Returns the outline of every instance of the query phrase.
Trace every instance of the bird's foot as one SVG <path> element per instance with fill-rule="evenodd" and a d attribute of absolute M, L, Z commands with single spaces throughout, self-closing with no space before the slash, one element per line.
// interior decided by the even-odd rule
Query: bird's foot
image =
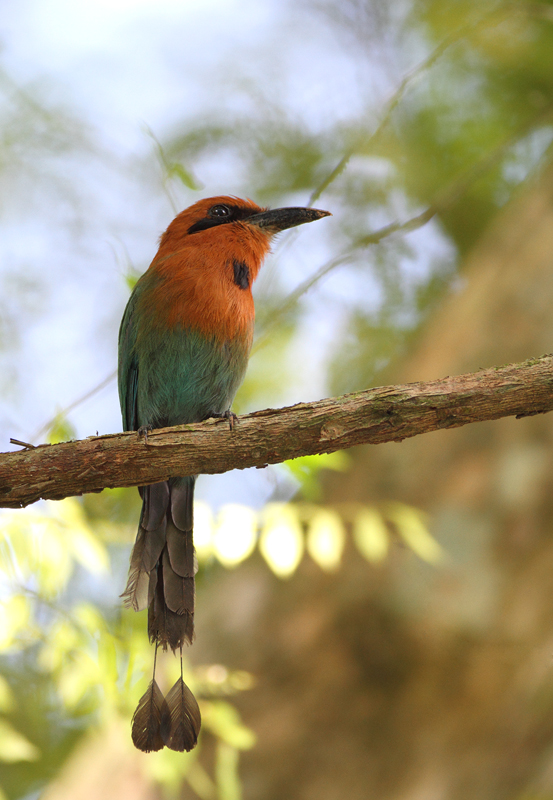
<path fill-rule="evenodd" d="M 140 426 L 137 431 L 139 438 L 144 438 L 145 444 L 148 445 L 148 433 L 153 430 L 153 426 L 149 423 L 148 425 Z"/>
<path fill-rule="evenodd" d="M 229 423 L 229 428 L 232 432 L 238 419 L 237 415 L 233 412 L 229 410 L 222 413 L 214 413 L 209 415 L 207 419 L 211 418 L 220 419 L 227 419 Z"/>
<path fill-rule="evenodd" d="M 236 425 L 238 420 L 238 416 L 233 412 L 229 410 L 223 415 L 228 419 L 229 423 L 229 427 L 230 431 L 233 431 L 235 426 Z"/>

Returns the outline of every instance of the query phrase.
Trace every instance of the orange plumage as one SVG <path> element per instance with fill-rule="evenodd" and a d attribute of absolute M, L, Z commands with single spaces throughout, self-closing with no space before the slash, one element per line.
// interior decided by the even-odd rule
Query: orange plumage
<path fill-rule="evenodd" d="M 201 201 L 177 215 L 161 238 L 159 250 L 149 269 L 162 279 L 152 289 L 137 308 L 141 314 L 151 315 L 152 324 L 170 330 L 180 325 L 185 325 L 205 335 L 221 341 L 246 336 L 250 343 L 253 332 L 254 308 L 251 285 L 256 278 L 262 263 L 269 250 L 272 235 L 240 219 L 231 225 L 214 226 L 187 236 L 188 230 L 199 220 L 203 219 L 212 205 L 232 205 L 237 203 L 254 214 L 266 211 L 251 201 L 223 196 Z M 235 281 L 233 264 L 236 260 L 244 263 L 248 268 L 250 279 L 247 289 L 240 288 Z"/>

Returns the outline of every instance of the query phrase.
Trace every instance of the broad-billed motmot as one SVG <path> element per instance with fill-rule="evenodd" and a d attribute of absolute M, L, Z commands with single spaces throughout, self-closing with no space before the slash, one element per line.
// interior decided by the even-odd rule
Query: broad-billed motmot
<path fill-rule="evenodd" d="M 159 249 L 148 270 L 137 282 L 125 310 L 119 334 L 119 391 L 124 430 L 137 430 L 146 437 L 149 429 L 200 421 L 213 417 L 228 417 L 232 425 L 231 402 L 244 377 L 253 337 L 254 307 L 251 288 L 276 233 L 327 216 L 329 212 L 306 208 L 263 209 L 249 200 L 223 196 L 201 200 L 179 214 L 161 237 Z M 192 533 L 195 476 L 185 476 L 139 488 L 143 503 L 136 543 L 132 551 L 128 582 L 123 597 L 136 610 L 148 608 L 148 634 L 153 644 L 181 652 L 181 677 L 164 698 L 155 680 L 155 656 L 153 679 L 133 715 L 132 736 L 135 747 L 146 752 L 159 750 L 165 745 L 177 751 L 191 750 L 196 744 L 201 722 L 198 704 L 182 678 L 182 644 L 192 642 L 194 634 L 195 560 Z"/>

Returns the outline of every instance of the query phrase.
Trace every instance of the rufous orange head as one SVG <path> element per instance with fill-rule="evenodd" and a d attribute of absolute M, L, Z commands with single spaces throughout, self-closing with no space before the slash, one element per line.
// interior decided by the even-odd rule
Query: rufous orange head
<path fill-rule="evenodd" d="M 224 338 L 250 328 L 253 321 L 253 303 L 251 289 L 274 236 L 283 230 L 328 216 L 330 212 L 310 208 L 296 207 L 273 209 L 262 208 L 252 201 L 229 196 L 219 196 L 201 200 L 183 211 L 173 220 L 161 238 L 159 250 L 148 272 L 153 272 L 163 280 L 154 296 L 157 318 L 169 326 L 176 325 L 185 312 L 189 326 Z"/>
<path fill-rule="evenodd" d="M 280 231 L 328 216 L 331 212 L 299 207 L 281 208 L 272 210 L 260 207 L 251 200 L 228 196 L 220 196 L 200 200 L 182 212 L 175 218 L 161 238 L 159 256 L 176 244 L 182 247 L 209 248 L 215 262 L 222 265 L 230 250 L 240 251 L 241 256 L 247 258 L 250 271 L 250 281 L 255 280 L 260 266 L 270 247 L 272 237 Z M 217 250 L 221 251 L 218 258 Z"/>

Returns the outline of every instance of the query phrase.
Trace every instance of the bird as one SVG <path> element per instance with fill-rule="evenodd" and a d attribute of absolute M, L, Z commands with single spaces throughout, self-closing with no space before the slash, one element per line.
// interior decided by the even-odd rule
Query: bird
<path fill-rule="evenodd" d="M 125 310 L 119 331 L 118 384 L 124 431 L 135 431 L 146 440 L 150 430 L 214 418 L 227 418 L 232 433 L 235 418 L 230 406 L 245 374 L 253 337 L 254 303 L 251 290 L 276 233 L 327 216 L 331 213 L 307 207 L 264 208 L 249 200 L 229 195 L 201 199 L 177 215 L 160 238 L 159 248 L 149 268 L 136 283 Z M 196 563 L 193 542 L 193 500 L 196 475 L 187 475 L 139 487 L 142 503 L 138 532 L 131 554 L 127 585 L 122 595 L 126 605 L 136 610 L 148 609 L 148 635 L 155 647 L 153 677 L 134 714 L 132 722 L 132 741 L 138 749 L 148 753 L 166 747 L 178 751 L 189 751 L 196 745 L 201 723 L 199 705 L 182 677 L 182 645 L 193 643 Z M 158 646 L 181 654 L 181 676 L 164 698 L 154 676 Z"/>

